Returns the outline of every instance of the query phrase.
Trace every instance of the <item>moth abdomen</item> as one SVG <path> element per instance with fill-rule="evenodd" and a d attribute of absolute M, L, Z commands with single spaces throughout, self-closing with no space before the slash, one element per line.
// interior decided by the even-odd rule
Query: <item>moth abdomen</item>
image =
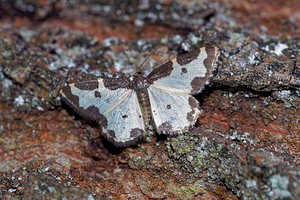
<path fill-rule="evenodd" d="M 147 90 L 148 89 L 144 89 L 144 91 L 140 91 L 137 95 L 139 103 L 140 106 L 143 114 L 144 123 L 146 127 L 149 127 L 151 123 L 152 119 L 151 108 L 149 97 Z"/>

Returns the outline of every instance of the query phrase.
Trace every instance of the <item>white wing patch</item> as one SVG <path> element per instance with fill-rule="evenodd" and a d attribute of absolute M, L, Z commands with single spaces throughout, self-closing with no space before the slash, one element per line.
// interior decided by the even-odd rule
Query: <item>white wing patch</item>
<path fill-rule="evenodd" d="M 174 58 L 172 61 L 173 65 L 173 69 L 170 75 L 165 77 L 163 77 L 153 82 L 153 86 L 166 90 L 170 92 L 189 93 L 191 93 L 193 88 L 191 82 L 194 78 L 199 77 L 205 77 L 207 70 L 203 63 L 205 62 L 203 61 L 207 58 L 207 54 L 204 48 L 203 48 L 197 58 L 190 62 L 190 63 L 181 66 Z"/>
<path fill-rule="evenodd" d="M 149 98 L 151 103 L 151 107 L 155 125 L 158 133 L 169 134 L 174 134 L 183 132 L 188 130 L 195 122 L 199 115 L 200 111 L 198 108 L 197 100 L 193 97 L 185 93 L 179 93 L 175 90 L 168 89 L 166 90 L 159 88 L 153 85 L 149 87 L 148 91 L 149 93 Z"/>
<path fill-rule="evenodd" d="M 126 146 L 128 142 L 136 140 L 142 136 L 145 129 L 144 122 L 142 117 L 142 113 L 138 101 L 137 96 L 134 90 L 124 88 L 120 88 L 113 90 L 111 90 L 105 87 L 102 79 L 98 79 L 98 88 L 91 90 L 83 90 L 76 87 L 75 84 L 70 84 L 71 94 L 78 97 L 78 106 L 86 111 L 89 107 L 96 107 L 99 113 L 105 117 L 105 122 L 98 122 L 102 126 L 103 134 L 108 140 L 114 143 L 118 146 Z M 107 126 L 103 125 L 103 124 L 107 123 Z"/>
<path fill-rule="evenodd" d="M 128 94 L 124 95 L 121 97 L 115 96 L 115 105 L 109 110 L 104 113 L 108 121 L 108 126 L 106 130 L 103 130 L 104 134 L 106 132 L 114 131 L 115 135 L 114 142 L 125 142 L 136 139 L 140 136 L 142 136 L 145 129 L 141 111 L 135 91 L 131 90 Z M 142 130 L 142 132 L 133 132 L 138 130 L 136 129 Z"/>

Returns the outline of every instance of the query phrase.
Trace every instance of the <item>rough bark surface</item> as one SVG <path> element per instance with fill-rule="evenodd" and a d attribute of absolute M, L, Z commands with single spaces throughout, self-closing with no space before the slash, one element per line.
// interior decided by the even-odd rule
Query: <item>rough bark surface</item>
<path fill-rule="evenodd" d="M 98 1 L 94 0 L 76 1 L 30 1 L 15 1 L 1 0 L 0 5 L 0 199 L 51 199 L 55 198 L 80 199 L 268 199 L 300 199 L 300 52 L 300 6 L 297 0 L 257 1 L 244 0 L 200 1 Z M 67 81 L 86 80 L 97 76 L 110 77 L 114 71 L 117 77 L 133 73 L 148 54 L 153 54 L 142 67 L 145 75 L 176 54 L 204 45 L 220 47 L 221 51 L 216 74 L 202 94 L 195 96 L 200 103 L 202 112 L 195 127 L 187 133 L 171 138 L 163 138 L 155 135 L 136 145 L 122 149 L 117 149 L 102 138 L 96 125 L 75 115 L 66 105 L 62 105 L 57 95 L 58 89 L 67 76 Z"/>

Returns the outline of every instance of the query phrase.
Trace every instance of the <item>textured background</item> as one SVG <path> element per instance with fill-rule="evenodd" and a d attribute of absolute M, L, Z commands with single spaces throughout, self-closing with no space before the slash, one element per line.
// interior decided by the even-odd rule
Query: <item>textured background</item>
<path fill-rule="evenodd" d="M 298 0 L 257 1 L 253 0 L 224 0 L 218 1 L 196 0 L 176 1 L 166 0 L 162 1 L 136 0 L 127 1 L 67 0 L 12 0 L 0 0 L 0 199 L 27 199 L 65 199 L 246 199 L 300 199 L 300 59 L 300 5 Z M 152 137 L 148 141 L 123 149 L 117 149 L 102 138 L 96 125 L 79 117 L 59 101 L 56 95 L 59 84 L 70 73 L 69 81 L 84 80 L 97 76 L 104 77 L 114 72 L 132 73 L 148 54 L 154 52 L 143 68 L 147 72 L 177 54 L 196 46 L 218 46 L 221 50 L 217 72 L 203 93 L 197 96 L 203 111 L 195 127 L 187 133 L 171 138 Z"/>

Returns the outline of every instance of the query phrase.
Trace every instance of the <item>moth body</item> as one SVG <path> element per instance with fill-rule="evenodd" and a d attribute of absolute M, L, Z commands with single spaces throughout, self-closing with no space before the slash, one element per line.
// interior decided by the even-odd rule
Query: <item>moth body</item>
<path fill-rule="evenodd" d="M 149 84 L 146 78 L 142 77 L 142 75 L 137 73 L 137 74 L 134 75 L 134 80 L 133 78 L 134 83 L 132 89 L 135 90 L 135 91 L 137 95 L 139 106 L 140 106 L 146 130 L 145 135 L 147 131 L 150 131 L 150 127 L 153 125 L 151 106 L 148 91 Z"/>

